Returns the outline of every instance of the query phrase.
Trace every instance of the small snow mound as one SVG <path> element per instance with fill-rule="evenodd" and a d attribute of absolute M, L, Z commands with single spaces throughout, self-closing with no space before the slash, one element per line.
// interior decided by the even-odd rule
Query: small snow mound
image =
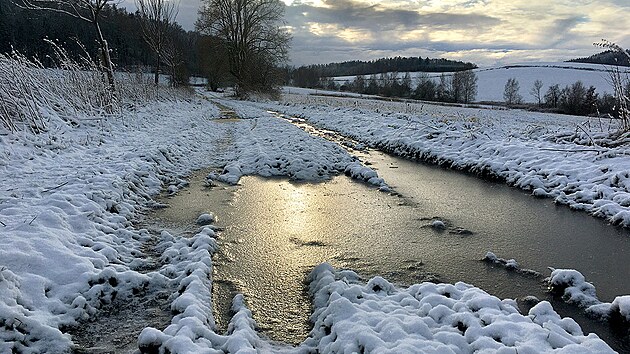
<path fill-rule="evenodd" d="M 537 304 L 541 302 L 542 301 L 535 296 L 531 295 L 528 296 L 526 296 L 521 299 L 524 303 L 531 304 Z"/>
<path fill-rule="evenodd" d="M 167 189 L 167 191 L 169 195 L 173 195 L 177 193 L 179 190 L 179 188 L 178 187 L 174 185 L 170 185 Z"/>
<path fill-rule="evenodd" d="M 208 225 L 214 222 L 215 220 L 215 216 L 211 213 L 204 213 L 197 218 L 196 223 L 196 224 L 201 225 Z"/>
<path fill-rule="evenodd" d="M 482 260 L 483 261 L 489 263 L 495 264 L 503 267 L 507 270 L 514 271 L 524 275 L 538 277 L 542 275 L 538 272 L 530 269 L 520 268 L 518 262 L 514 259 L 506 259 L 498 257 L 495 253 L 488 251 Z"/>
<path fill-rule="evenodd" d="M 549 195 L 549 193 L 543 188 L 537 188 L 533 190 L 532 194 L 537 197 L 542 197 L 540 198 L 548 197 Z"/>
<path fill-rule="evenodd" d="M 383 179 L 379 177 L 376 171 L 369 167 L 365 166 L 358 161 L 354 161 L 346 166 L 345 170 L 345 174 L 351 177 L 351 178 L 360 180 L 379 187 L 379 190 L 386 192 L 391 192 L 391 188 L 387 185 Z"/>
<path fill-rule="evenodd" d="M 160 331 L 154 328 L 148 327 L 143 329 L 138 338 L 138 345 L 141 353 L 147 353 L 158 352 L 160 347 L 167 336 Z"/>
<path fill-rule="evenodd" d="M 498 257 L 492 252 L 488 251 L 484 257 L 483 260 L 485 261 L 497 263 L 498 261 Z"/>
<path fill-rule="evenodd" d="M 627 323 L 630 324 L 630 295 L 616 297 L 612 303 L 610 310 L 614 314 L 620 315 L 622 319 Z"/>
<path fill-rule="evenodd" d="M 514 259 L 510 259 L 506 261 L 505 266 L 508 269 L 518 269 L 518 264 L 516 260 Z"/>
<path fill-rule="evenodd" d="M 561 295 L 564 300 L 571 303 L 575 303 L 583 307 L 587 307 L 600 304 L 601 302 L 597 299 L 595 287 L 590 283 L 586 282 L 585 278 L 579 271 L 571 269 L 555 269 L 547 280 L 552 292 Z"/>
<path fill-rule="evenodd" d="M 443 221 L 439 220 L 435 220 L 431 222 L 431 227 L 435 229 L 442 230 L 446 229 L 446 225 Z"/>

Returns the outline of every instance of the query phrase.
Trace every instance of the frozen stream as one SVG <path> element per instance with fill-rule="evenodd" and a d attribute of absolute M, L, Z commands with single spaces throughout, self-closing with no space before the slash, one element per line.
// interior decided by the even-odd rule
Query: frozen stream
<path fill-rule="evenodd" d="M 310 302 L 304 283 L 307 273 L 320 262 L 328 262 L 337 267 L 353 269 L 366 278 L 377 275 L 402 285 L 426 281 L 454 282 L 463 281 L 479 287 L 500 298 L 521 298 L 528 295 L 551 301 L 561 315 L 574 317 L 586 332 L 595 331 L 617 351 L 630 352 L 628 332 L 586 318 L 574 307 L 552 299 L 546 292 L 541 277 L 522 275 L 480 261 L 488 250 L 503 258 L 515 258 L 521 267 L 548 274 L 547 267 L 578 269 L 596 286 L 600 300 L 610 301 L 617 295 L 630 294 L 630 264 L 626 261 L 630 247 L 630 232 L 585 215 L 498 183 L 488 182 L 466 174 L 429 166 L 372 151 L 354 153 L 372 166 L 401 196 L 390 195 L 342 176 L 321 184 L 292 183 L 281 179 L 243 178 L 239 187 L 203 188 L 204 174 L 200 173 L 193 178 L 190 188 L 169 200 L 170 208 L 158 212 L 165 221 L 188 223 L 203 211 L 213 211 L 218 217 L 218 225 L 226 229 L 220 235 L 220 249 L 214 258 L 214 307 L 218 325 L 224 330 L 228 319 L 231 297 L 237 292 L 243 293 L 262 332 L 275 340 L 297 344 L 307 336 L 309 329 Z M 428 227 L 434 217 L 443 220 L 449 228 L 441 231 Z M 335 140 L 333 134 L 311 131 Z"/>

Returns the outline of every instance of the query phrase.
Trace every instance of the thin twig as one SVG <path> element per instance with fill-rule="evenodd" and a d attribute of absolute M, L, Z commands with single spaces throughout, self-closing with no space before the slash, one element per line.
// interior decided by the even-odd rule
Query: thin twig
<path fill-rule="evenodd" d="M 32 225 L 32 224 L 38 216 L 37 214 L 28 224 L 28 225 Z"/>
<path fill-rule="evenodd" d="M 578 149 L 580 150 L 574 149 L 562 149 L 544 148 L 540 148 L 540 150 L 547 151 L 569 152 L 575 152 L 573 153 L 584 152 L 599 152 L 597 153 L 605 152 L 604 150 L 598 149 Z"/>
<path fill-rule="evenodd" d="M 62 187 L 68 184 L 70 182 L 68 181 L 65 182 L 55 187 L 42 191 L 42 193 L 44 193 L 52 191 Z"/>

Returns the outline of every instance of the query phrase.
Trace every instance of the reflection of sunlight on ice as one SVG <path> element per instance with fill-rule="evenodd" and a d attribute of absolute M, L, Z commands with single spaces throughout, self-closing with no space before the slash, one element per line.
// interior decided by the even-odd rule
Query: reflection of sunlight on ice
<path fill-rule="evenodd" d="M 311 219 L 308 212 L 309 202 L 309 195 L 301 187 L 286 183 L 285 188 L 282 189 L 285 194 L 283 201 L 287 207 L 284 208 L 287 231 L 292 234 L 298 236 L 308 229 L 309 229 L 309 219 Z"/>

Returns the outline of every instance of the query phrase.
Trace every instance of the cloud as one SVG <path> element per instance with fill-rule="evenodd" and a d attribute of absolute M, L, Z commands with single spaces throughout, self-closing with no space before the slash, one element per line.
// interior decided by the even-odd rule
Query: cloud
<path fill-rule="evenodd" d="M 623 44 L 630 40 L 625 30 L 630 26 L 629 0 L 582 0 L 549 2 L 545 0 L 402 0 L 398 1 L 342 0 L 322 0 L 318 1 L 295 3 L 287 8 L 287 20 L 292 27 L 295 38 L 292 56 L 294 64 L 330 62 L 332 58 L 347 57 L 351 59 L 372 59 L 381 54 L 398 55 L 420 53 L 448 56 L 474 52 L 476 59 L 488 55 L 483 61 L 529 58 L 538 58 L 542 60 L 558 60 L 593 54 L 596 50 L 591 44 L 601 38 L 608 38 Z"/>

